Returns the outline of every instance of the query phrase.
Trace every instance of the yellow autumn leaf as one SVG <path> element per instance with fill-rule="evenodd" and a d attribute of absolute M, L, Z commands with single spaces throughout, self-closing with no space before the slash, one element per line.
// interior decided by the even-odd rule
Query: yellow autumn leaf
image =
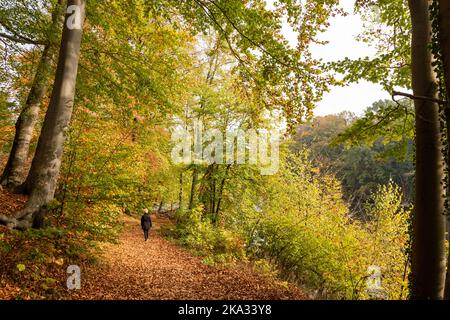
<path fill-rule="evenodd" d="M 61 266 L 64 264 L 64 259 L 62 258 L 58 258 L 60 259 L 55 259 L 53 262 L 58 265 Z"/>
<path fill-rule="evenodd" d="M 26 268 L 27 267 L 23 264 L 17 264 L 16 267 L 17 268 L 19 272 L 23 272 Z"/>

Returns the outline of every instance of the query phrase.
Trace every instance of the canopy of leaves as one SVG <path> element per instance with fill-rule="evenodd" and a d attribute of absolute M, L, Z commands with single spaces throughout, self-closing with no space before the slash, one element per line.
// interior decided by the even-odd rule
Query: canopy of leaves
<path fill-rule="evenodd" d="M 408 5 L 406 0 L 359 0 L 355 2 L 355 13 L 360 14 L 364 23 L 364 32 L 359 35 L 358 39 L 374 48 L 376 52 L 375 56 L 372 58 L 367 57 L 354 60 L 346 58 L 341 61 L 333 62 L 329 64 L 330 68 L 344 75 L 343 82 L 348 83 L 357 82 L 362 79 L 375 83 L 381 84 L 385 90 L 391 93 L 394 87 L 410 88 L 411 75 L 410 38 L 410 29 L 411 31 Z"/>

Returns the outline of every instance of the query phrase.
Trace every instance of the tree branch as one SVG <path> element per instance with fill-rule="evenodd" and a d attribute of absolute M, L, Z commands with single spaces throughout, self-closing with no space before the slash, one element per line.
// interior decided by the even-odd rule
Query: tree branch
<path fill-rule="evenodd" d="M 429 101 L 444 105 L 448 104 L 448 101 L 424 96 L 416 96 L 412 94 L 411 94 L 395 91 L 392 92 L 392 97 L 395 102 L 394 96 L 403 96 L 409 98 L 413 100 L 420 100 Z"/>
<path fill-rule="evenodd" d="M 20 36 L 9 35 L 4 33 L 0 32 L 0 37 L 3 38 L 10 40 L 14 42 L 24 44 L 42 45 L 45 43 L 37 41 L 36 41 Z"/>
<path fill-rule="evenodd" d="M 236 24 L 230 17 L 225 10 L 221 7 L 215 2 L 210 0 L 206 0 L 213 5 L 218 8 L 218 9 L 223 15 L 231 25 L 238 33 L 240 36 L 248 41 L 253 45 L 258 48 L 280 64 L 288 68 L 292 68 L 292 66 L 288 63 L 282 61 L 273 54 L 266 49 L 262 44 L 256 42 L 245 34 L 238 28 Z"/>

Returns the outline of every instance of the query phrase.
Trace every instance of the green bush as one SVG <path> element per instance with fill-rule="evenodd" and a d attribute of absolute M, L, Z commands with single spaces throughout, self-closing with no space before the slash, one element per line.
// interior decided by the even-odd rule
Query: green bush
<path fill-rule="evenodd" d="M 279 276 L 285 279 L 299 283 L 303 288 L 310 289 L 313 295 L 324 298 L 345 299 L 367 299 L 372 298 L 395 299 L 407 297 L 405 278 L 406 250 L 408 239 L 406 227 L 409 211 L 402 208 L 401 191 L 394 185 L 381 186 L 377 192 L 373 194 L 365 209 L 368 222 L 352 218 L 348 209 L 341 197 L 340 187 L 334 178 L 321 175 L 305 160 L 300 157 L 291 159 L 280 168 L 279 174 L 266 178 L 267 189 L 260 189 L 256 195 L 251 189 L 246 189 L 240 200 L 241 205 L 235 209 L 240 212 L 228 212 L 231 217 L 241 216 L 234 228 L 247 240 L 247 252 L 254 259 L 266 259 L 278 266 Z M 368 269 L 372 266 L 380 267 L 382 288 L 377 296 L 367 291 Z"/>
<path fill-rule="evenodd" d="M 211 265 L 211 261 L 222 263 L 244 259 L 245 255 L 244 241 L 239 238 L 236 234 L 228 230 L 216 226 L 207 218 L 203 217 L 203 206 L 198 206 L 192 210 L 178 211 L 176 215 L 176 225 L 169 230 L 165 230 L 165 234 L 175 239 L 180 243 L 186 246 L 198 255 L 207 257 L 206 261 Z"/>
<path fill-rule="evenodd" d="M 94 206 L 82 208 L 67 206 L 63 215 L 59 210 L 57 202 L 52 208 L 47 218 L 49 226 L 41 229 L 29 229 L 24 231 L 10 230 L 3 227 L 0 233 L 0 286 L 7 282 L 19 288 L 16 298 L 23 299 L 57 298 L 65 289 L 66 270 L 67 266 L 72 264 L 81 265 L 96 263 L 100 254 L 99 241 L 115 241 L 122 225 L 120 221 L 120 210 L 114 206 Z"/>
<path fill-rule="evenodd" d="M 190 210 L 179 210 L 176 216 L 177 223 L 168 234 L 204 258 L 206 264 L 250 258 L 259 262 L 254 265 L 273 274 L 276 269 L 280 278 L 296 283 L 316 297 L 338 299 L 403 299 L 407 297 L 407 284 L 404 276 L 408 271 L 406 251 L 408 242 L 407 221 L 410 212 L 402 207 L 402 199 L 400 189 L 392 183 L 378 188 L 364 208 L 366 220 L 355 218 L 342 198 L 341 186 L 334 177 L 322 174 L 310 164 L 304 154 L 284 159 L 277 175 L 242 180 L 238 177 L 228 182 L 235 187 L 228 192 L 218 223 L 211 223 L 202 205 Z M 369 271 L 374 267 L 379 268 L 381 275 L 381 288 L 369 292 L 368 283 Z"/>

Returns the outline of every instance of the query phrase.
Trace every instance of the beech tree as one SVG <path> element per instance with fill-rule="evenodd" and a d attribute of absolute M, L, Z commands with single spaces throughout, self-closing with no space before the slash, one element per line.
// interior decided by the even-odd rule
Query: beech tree
<path fill-rule="evenodd" d="M 445 98 L 447 102 L 445 111 L 447 128 L 447 136 L 449 133 L 450 115 L 450 111 L 448 101 L 449 101 L 450 85 L 450 2 L 448 1 L 439 0 L 439 15 L 438 19 L 439 25 L 439 36 L 441 57 L 443 69 L 443 74 L 445 82 L 446 94 Z M 447 259 L 447 270 L 446 277 L 444 299 L 449 300 L 450 298 L 450 270 L 449 266 L 450 258 L 450 253 Z M 450 154 L 446 157 L 450 158 Z"/>
<path fill-rule="evenodd" d="M 441 131 L 439 111 L 439 104 L 437 76 L 433 66 L 435 59 L 430 48 L 432 41 L 432 34 L 430 8 L 432 1 L 424 0 L 412 1 L 397 0 L 393 1 L 357 1 L 358 12 L 367 15 L 372 21 L 367 33 L 361 36 L 363 40 L 369 40 L 375 42 L 378 51 L 374 59 L 344 60 L 331 64 L 335 69 L 346 74 L 346 81 L 351 82 L 363 79 L 381 84 L 394 95 L 402 95 L 414 101 L 415 132 L 416 136 L 415 161 L 415 205 L 412 217 L 411 262 L 411 272 L 410 277 L 411 285 L 410 298 L 415 299 L 441 299 L 443 295 L 445 276 L 445 220 L 442 182 L 444 177 L 441 137 Z M 408 120 L 409 112 L 405 104 L 396 103 L 380 118 L 370 124 L 370 133 L 376 127 L 388 127 L 395 117 Z M 397 93 L 394 88 L 399 86 L 407 89 L 412 88 L 414 94 Z M 386 28 L 387 33 L 379 33 L 380 28 Z M 374 12 L 373 5 L 378 9 Z"/>
<path fill-rule="evenodd" d="M 439 120 L 439 105 L 431 99 L 438 99 L 436 75 L 432 66 L 433 59 L 429 45 L 431 41 L 431 25 L 429 11 L 430 0 L 409 0 L 409 4 L 412 24 L 411 57 L 413 95 L 430 98 L 428 99 L 415 99 L 416 145 L 415 206 L 413 216 L 413 229 L 411 277 L 412 283 L 411 298 L 416 299 L 439 299 L 443 297 L 445 273 L 445 223 L 441 181 L 443 174 L 443 164 L 441 150 Z"/>
<path fill-rule="evenodd" d="M 38 216 L 45 210 L 44 206 L 53 199 L 56 188 L 60 170 L 64 144 L 72 113 L 75 94 L 75 89 L 82 34 L 82 29 L 85 13 L 85 0 L 68 0 L 67 9 L 63 30 L 58 62 L 52 94 L 35 154 L 26 184 L 29 186 L 30 196 L 24 209 L 20 211 L 12 218 L 0 216 L 0 222 L 12 228 L 23 229 L 30 228 Z"/>
<path fill-rule="evenodd" d="M 389 26 L 387 30 L 375 26 L 363 39 L 376 44 L 380 56 L 333 64 L 337 70 L 350 70 L 343 82 L 365 79 L 380 83 L 389 91 L 398 86 L 414 90 L 406 96 L 414 101 L 415 107 L 399 102 L 384 105 L 354 128 L 364 130 L 363 125 L 372 126 L 366 136 L 376 131 L 385 138 L 411 136 L 416 132 L 416 204 L 413 218 L 412 253 L 410 257 L 408 223 L 411 208 L 405 208 L 399 188 L 392 183 L 375 189 L 361 210 L 362 219 L 355 219 L 355 211 L 342 199 L 342 181 L 312 165 L 308 148 L 294 155 L 289 148 L 288 133 L 311 115 L 314 105 L 335 81 L 334 76 L 309 50 L 310 45 L 321 42 L 315 37 L 328 26 L 328 18 L 341 13 L 337 0 L 276 1 L 269 10 L 265 0 L 153 0 L 70 0 L 64 7 L 66 12 L 52 94 L 29 174 L 22 184 L 31 134 L 51 72 L 49 64 L 57 49 L 44 44 L 41 62 L 31 68 L 29 60 L 19 61 L 20 68 L 38 70 L 26 104 L 17 124 L 17 134 L 5 174 L 5 184 L 12 190 L 28 193 L 28 201 L 20 212 L 12 213 L 22 203 L 0 187 L 0 198 L 8 201 L 0 213 L 0 223 L 21 230 L 42 226 L 45 215 L 52 227 L 42 231 L 16 232 L 0 228 L 0 268 L 7 277 L 22 272 L 6 288 L 16 288 L 16 284 L 29 288 L 28 280 L 51 282 L 54 265 L 64 266 L 79 254 L 90 257 L 85 250 L 91 243 L 116 238 L 123 212 L 131 215 L 152 204 L 161 213 L 178 202 L 175 225 L 163 231 L 208 258 L 205 262 L 229 262 L 242 258 L 257 258 L 263 268 L 279 267 L 282 274 L 325 298 L 363 299 L 367 298 L 404 299 L 411 257 L 411 297 L 417 299 L 442 299 L 445 273 L 443 175 L 440 116 L 442 100 L 439 96 L 436 66 L 430 44 L 433 40 L 428 0 L 357 0 L 357 7 Z M 229 131 L 278 128 L 287 134 L 280 147 L 279 172 L 263 177 L 257 165 L 203 161 L 190 165 L 173 165 L 169 125 L 192 128 L 197 119 L 223 136 Z M 0 119 L 5 118 L 4 132 L 12 133 L 17 110 L 14 92 L 7 85 L 6 96 L 0 89 Z M 25 0 L 16 1 L 49 18 L 49 2 Z M 366 281 L 370 266 L 377 266 L 382 276 L 382 288 L 371 288 Z M 8 32 L 5 37 L 20 43 L 34 44 L 33 33 Z M 297 47 L 289 45 L 282 31 L 285 20 L 299 37 Z M 442 44 L 446 45 L 447 17 L 441 16 Z M 373 171 L 362 167 L 351 169 L 357 179 Z M 0 10 L 0 28 L 5 7 L 14 6 L 15 0 L 3 0 Z M 0 161 L 6 160 L 6 151 L 10 141 L 1 146 Z M 7 65 L 0 78 L 15 79 Z M 409 116 L 409 131 L 405 134 L 404 112 Z M 387 122 L 402 129 L 394 132 L 386 128 Z M 211 145 L 211 137 L 204 137 L 202 148 Z M 209 39 L 218 45 L 207 48 Z M 346 159 L 336 153 L 336 162 Z M 87 21 L 82 31 L 85 12 Z M 317 147 L 321 141 L 311 140 Z"/>
<path fill-rule="evenodd" d="M 52 61 L 56 53 L 57 47 L 51 33 L 59 27 L 62 18 L 61 9 L 65 0 L 58 0 L 57 5 L 53 8 L 52 17 L 52 25 L 50 26 L 49 35 L 45 42 L 30 91 L 15 126 L 16 130 L 12 147 L 10 152 L 9 157 L 0 180 L 0 184 L 13 191 L 22 184 L 26 176 L 26 162 L 28 158 L 31 140 L 33 136 L 34 129 L 38 119 L 42 100 L 46 94 L 52 69 Z"/>

